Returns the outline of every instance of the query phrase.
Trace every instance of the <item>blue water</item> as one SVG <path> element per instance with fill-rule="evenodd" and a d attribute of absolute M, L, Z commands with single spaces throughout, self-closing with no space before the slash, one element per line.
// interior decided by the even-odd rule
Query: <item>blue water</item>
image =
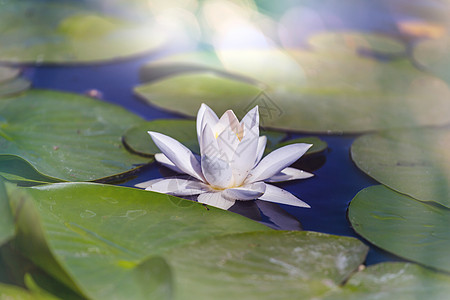
<path fill-rule="evenodd" d="M 329 149 L 322 154 L 315 157 L 316 166 L 303 165 L 300 163 L 299 167 L 309 168 L 315 174 L 314 178 L 277 185 L 295 194 L 313 207 L 308 209 L 265 203 L 259 203 L 259 210 L 255 202 L 236 204 L 232 210 L 267 224 L 273 228 L 293 230 L 300 229 L 322 232 L 339 235 L 358 237 L 351 227 L 346 217 L 348 204 L 361 189 L 377 183 L 356 168 L 350 158 L 350 147 L 356 136 L 336 136 L 318 135 L 329 144 Z M 147 120 L 162 118 L 180 118 L 180 116 L 152 107 L 140 100 L 132 94 L 132 87 L 139 84 L 138 74 L 140 68 L 144 63 L 156 58 L 159 54 L 150 54 L 125 61 L 91 66 L 48 66 L 28 67 L 24 68 L 24 75 L 32 81 L 34 88 L 58 90 L 82 94 L 93 89 L 100 91 L 104 100 L 121 106 Z M 154 164 L 140 173 L 138 177 L 122 185 L 130 186 L 146 180 L 162 177 L 160 166 Z M 372 245 L 367 260 L 367 264 L 398 259 Z M 291 138 L 300 137 L 305 135 L 291 135 Z"/>

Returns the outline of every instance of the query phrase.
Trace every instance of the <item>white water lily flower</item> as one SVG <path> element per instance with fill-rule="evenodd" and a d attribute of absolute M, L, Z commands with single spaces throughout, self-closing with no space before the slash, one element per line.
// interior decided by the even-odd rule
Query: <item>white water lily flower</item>
<path fill-rule="evenodd" d="M 197 132 L 200 149 L 200 157 L 194 154 L 186 147 L 171 137 L 155 132 L 148 132 L 156 145 L 162 152 L 155 155 L 155 159 L 160 163 L 176 172 L 190 176 L 186 178 L 170 178 L 150 180 L 136 185 L 147 190 L 179 196 L 198 196 L 196 201 L 224 209 L 228 209 L 238 200 L 252 200 L 256 199 L 302 207 L 311 207 L 289 192 L 264 182 L 276 182 L 308 178 L 314 174 L 288 167 L 302 156 L 312 145 L 302 143 L 292 144 L 278 149 L 262 158 L 267 140 L 265 136 L 259 136 L 259 115 L 257 106 L 247 113 L 240 123 L 232 110 L 226 111 L 220 119 L 207 105 L 202 104 L 197 115 Z"/>

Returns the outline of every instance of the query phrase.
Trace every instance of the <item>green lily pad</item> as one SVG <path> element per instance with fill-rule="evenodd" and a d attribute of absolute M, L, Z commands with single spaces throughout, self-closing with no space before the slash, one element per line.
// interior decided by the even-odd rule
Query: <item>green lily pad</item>
<path fill-rule="evenodd" d="M 304 155 L 315 154 L 325 151 L 328 147 L 328 144 L 324 141 L 319 138 L 315 137 L 301 137 L 303 138 L 298 138 L 286 141 L 275 145 L 266 149 L 267 153 L 279 148 L 292 144 L 299 143 L 304 143 L 311 144 L 314 145 L 310 148 L 308 150 Z"/>
<path fill-rule="evenodd" d="M 166 299 L 170 297 L 171 285 L 171 272 L 164 259 L 155 255 L 198 239 L 224 234 L 270 229 L 260 224 L 233 213 L 211 207 L 207 208 L 198 203 L 162 194 L 129 188 L 89 183 L 60 183 L 38 187 L 10 190 L 9 194 L 18 228 L 17 242 L 19 249 L 37 265 L 59 280 L 81 294 L 94 299 L 149 299 L 152 292 L 158 294 L 152 299 Z"/>
<path fill-rule="evenodd" d="M 202 101 L 218 113 L 232 108 L 240 118 L 249 106 L 260 105 L 260 112 L 268 117 L 262 118 L 262 126 L 275 129 L 327 133 L 354 133 L 391 128 L 446 124 L 450 122 L 450 90 L 444 82 L 413 67 L 409 62 L 403 61 L 388 63 L 353 55 L 338 53 L 316 53 L 301 51 L 290 51 L 282 54 L 291 57 L 284 62 L 277 51 L 272 60 L 271 51 L 258 55 L 259 51 L 242 51 L 221 57 L 224 68 L 221 74 L 212 69 L 208 72 L 175 73 L 176 75 L 140 85 L 134 89 L 136 94 L 148 102 L 161 108 L 194 117 Z M 248 76 L 262 83 L 256 84 L 230 76 L 225 76 L 223 72 Z M 260 64 L 254 55 L 272 63 L 268 64 Z"/>
<path fill-rule="evenodd" d="M 380 185 L 367 188 L 358 193 L 352 201 L 349 207 L 348 217 L 355 231 L 369 241 L 379 247 L 394 254 L 430 267 L 445 271 L 450 272 L 450 258 L 448 254 L 450 247 L 450 210 L 441 206 L 424 203 Z"/>
<path fill-rule="evenodd" d="M 11 285 L 0 283 L 0 295 L 2 299 L 9 300 L 56 300 L 60 298 L 58 298 L 46 293 L 36 293 L 30 292 L 22 288 L 12 285 Z"/>
<path fill-rule="evenodd" d="M 154 121 L 144 122 L 128 130 L 125 134 L 123 138 L 124 143 L 131 151 L 141 155 L 148 156 L 161 152 L 158 147 L 154 143 L 146 131 L 153 131 L 165 134 L 177 140 L 195 153 L 200 153 L 199 148 L 195 121 L 187 120 L 156 120 Z"/>
<path fill-rule="evenodd" d="M 332 32 L 323 32 L 314 35 L 308 39 L 308 44 L 312 46 L 314 51 L 324 51 L 328 52 L 345 51 L 353 53 L 357 53 L 362 50 L 368 50 L 377 53 L 396 55 L 402 54 L 406 52 L 406 46 L 400 41 L 382 34 L 357 32 Z"/>
<path fill-rule="evenodd" d="M 312 232 L 295 232 L 275 231 L 273 232 L 262 232 L 235 234 L 202 240 L 174 250 L 164 255 L 170 263 L 174 274 L 176 291 L 174 299 L 290 299 L 294 298 L 307 299 L 317 298 L 341 284 L 353 273 L 364 260 L 369 248 L 355 238 L 341 237 Z"/>
<path fill-rule="evenodd" d="M 19 287 L 25 287 L 33 293 L 47 294 L 51 294 L 58 298 L 68 300 L 80 300 L 82 298 L 40 269 L 18 252 L 16 248 L 13 240 L 8 243 L 0 247 L 0 282 L 4 284 L 10 284 Z"/>
<path fill-rule="evenodd" d="M 200 52 L 194 52 L 177 54 L 151 61 L 145 64 L 140 68 L 139 77 L 141 82 L 147 82 L 177 74 L 186 73 L 212 71 L 219 73 L 224 73 L 224 67 L 215 53 L 211 51 L 204 51 Z"/>
<path fill-rule="evenodd" d="M 0 84 L 13 79 L 17 77 L 20 73 L 20 69 L 19 68 L 15 68 L 5 67 L 0 66 Z"/>
<path fill-rule="evenodd" d="M 25 79 L 21 78 L 18 78 L 4 82 L 0 82 L 0 98 L 10 96 L 24 91 L 30 88 L 31 86 L 31 82 Z"/>
<path fill-rule="evenodd" d="M 3 180 L 0 179 L 0 247 L 14 236 L 15 232 L 14 220 L 11 209 Z"/>
<path fill-rule="evenodd" d="M 352 159 L 361 170 L 381 183 L 399 192 L 423 201 L 434 201 L 450 208 L 450 154 L 447 150 L 449 146 L 450 136 L 450 129 L 429 128 L 427 129 L 395 130 L 359 137 L 353 144 L 351 150 Z"/>
<path fill-rule="evenodd" d="M 195 153 L 200 154 L 195 121 L 189 120 L 179 120 L 175 119 L 161 120 L 161 119 L 142 123 L 128 130 L 125 134 L 123 138 L 124 143 L 131 151 L 144 156 L 150 156 L 160 152 L 157 146 L 154 143 L 146 131 L 153 131 L 162 133 L 171 137 L 177 140 Z M 259 135 L 265 135 L 268 139 L 267 146 L 273 147 L 286 137 L 286 134 L 272 131 L 266 131 L 262 130 Z"/>
<path fill-rule="evenodd" d="M 31 185 L 47 183 L 54 183 L 59 181 L 51 177 L 46 176 L 40 173 L 30 164 L 28 162 L 17 156 L 9 155 L 0 155 L 0 176 L 9 181 L 16 183 L 20 185 Z"/>
<path fill-rule="evenodd" d="M 427 269 L 414 264 L 406 263 L 382 263 L 371 266 L 360 272 L 355 273 L 347 282 L 342 289 L 328 297 L 323 298 L 335 300 L 344 299 L 390 300 L 393 299 L 403 300 L 420 299 L 433 299 L 437 300 L 446 299 L 450 293 L 450 276 Z"/>
<path fill-rule="evenodd" d="M 213 109 L 219 116 L 228 109 L 233 109 L 236 114 L 241 118 L 246 114 L 245 106 L 237 110 L 234 104 L 243 100 L 256 98 L 261 91 L 258 87 L 239 81 L 209 73 L 200 73 L 175 76 L 168 79 L 142 85 L 135 88 L 136 94 L 146 101 L 173 112 L 184 113 L 192 117 L 196 116 L 201 103 L 213 104 Z M 180 101 L 174 99 L 182 94 L 184 94 L 184 99 Z M 226 96 L 227 101 L 219 101 L 219 99 L 225 99 Z M 196 101 L 197 97 L 201 97 Z"/>
<path fill-rule="evenodd" d="M 440 77 L 448 83 L 450 82 L 450 57 L 449 53 L 450 49 L 450 37 L 446 36 L 438 39 L 432 39 L 423 41 L 415 45 L 413 52 L 413 57 L 416 62 L 427 70 Z"/>
<path fill-rule="evenodd" d="M 211 72 L 226 77 L 254 84 L 272 84 L 299 83 L 305 80 L 304 72 L 292 56 L 291 51 L 273 50 L 227 50 L 214 52 L 208 51 L 203 51 L 190 53 L 178 54 L 149 62 L 142 67 L 140 73 L 141 80 L 145 82 L 172 75 L 183 73 L 192 73 Z M 271 61 L 271 64 L 267 64 L 266 61 Z"/>
<path fill-rule="evenodd" d="M 90 181 L 125 173 L 152 161 L 128 152 L 121 143 L 121 136 L 126 130 L 142 121 L 140 118 L 114 105 L 82 96 L 67 93 L 47 91 L 30 91 L 15 98 L 3 99 L 0 103 L 0 155 L 11 155 L 18 156 L 27 161 L 36 170 L 45 177 L 50 177 L 55 180 L 76 181 Z M 15 174 L 21 176 L 26 174 Z"/>
<path fill-rule="evenodd" d="M 104 13 L 105 9 L 100 3 L 91 3 L 84 1 L 28 1 L 10 1 L 2 3 L 0 13 L 0 30 L 2 34 L 0 38 L 0 60 L 9 62 L 56 63 L 93 62 L 120 58 L 138 54 L 158 48 L 164 43 L 166 38 L 156 30 L 150 16 L 137 18 L 129 12 L 131 4 L 123 10 L 121 16 L 112 13 L 115 5 L 109 7 L 111 13 Z"/>
<path fill-rule="evenodd" d="M 287 134 L 285 133 L 268 130 L 260 129 L 260 136 L 266 136 L 267 138 L 266 149 L 264 150 L 269 150 L 271 151 L 277 148 L 278 148 L 282 141 L 286 138 Z M 308 152 L 304 155 L 310 154 L 309 149 Z"/>

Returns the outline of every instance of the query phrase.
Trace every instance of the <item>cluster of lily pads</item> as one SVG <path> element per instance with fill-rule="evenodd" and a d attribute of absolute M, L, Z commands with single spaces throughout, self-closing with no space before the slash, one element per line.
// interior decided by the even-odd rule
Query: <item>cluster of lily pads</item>
<path fill-rule="evenodd" d="M 450 292 L 449 228 L 450 164 L 446 150 L 449 142 L 450 104 L 449 100 L 447 38 L 426 41 L 416 44 L 410 57 L 403 42 L 382 35 L 356 32 L 327 32 L 310 37 L 308 50 L 289 49 L 243 50 L 218 49 L 170 56 L 150 62 L 141 69 L 142 83 L 133 90 L 142 99 L 157 107 L 193 117 L 203 101 L 219 113 L 232 108 L 241 119 L 249 103 L 276 107 L 276 113 L 263 116 L 269 151 L 290 143 L 302 142 L 315 144 L 306 154 L 306 158 L 327 148 L 326 142 L 314 137 L 289 140 L 280 130 L 333 134 L 376 132 L 356 138 L 351 150 L 352 158 L 359 168 L 382 184 L 362 190 L 350 203 L 348 217 L 354 229 L 370 243 L 415 263 L 392 262 L 363 267 L 368 247 L 355 238 L 303 231 L 277 231 L 233 213 L 172 196 L 109 184 L 137 174 L 141 168 L 151 163 L 158 149 L 147 135 L 147 131 L 161 132 L 178 140 L 194 152 L 199 152 L 194 121 L 184 119 L 147 121 L 115 105 L 75 94 L 29 89 L 30 82 L 20 77 L 20 69 L 0 66 L 0 260 L 0 295 L 16 299 L 258 299 L 271 295 L 280 299 L 291 299 L 293 294 L 305 299 L 370 299 L 415 298 L 444 299 Z M 154 23 L 138 23 L 148 16 L 142 2 L 113 0 L 108 14 L 103 14 L 102 1 L 79 2 L 75 1 L 4 1 L 0 4 L 0 60 L 8 62 L 69 63 L 105 61 L 138 54 L 161 46 L 165 38 L 154 30 Z M 127 14 L 118 14 L 126 5 L 134 8 Z M 420 71 L 412 62 L 418 63 L 429 72 Z"/>

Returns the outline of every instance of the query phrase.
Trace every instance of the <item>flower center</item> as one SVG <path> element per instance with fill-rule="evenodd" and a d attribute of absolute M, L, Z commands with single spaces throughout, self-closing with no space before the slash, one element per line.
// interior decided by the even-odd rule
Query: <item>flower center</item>
<path fill-rule="evenodd" d="M 235 134 L 239 141 L 241 141 L 243 138 L 244 133 L 243 132 L 244 129 L 241 129 L 243 130 L 239 132 L 234 130 L 232 132 Z M 219 135 L 224 131 L 215 131 L 214 134 L 215 139 L 218 139 Z"/>

